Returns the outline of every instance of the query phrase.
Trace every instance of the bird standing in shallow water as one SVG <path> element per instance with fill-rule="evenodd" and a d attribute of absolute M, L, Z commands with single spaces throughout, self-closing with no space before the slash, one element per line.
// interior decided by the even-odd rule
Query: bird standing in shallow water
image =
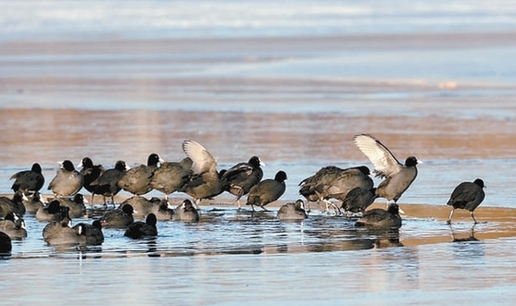
<path fill-rule="evenodd" d="M 300 186 L 299 193 L 305 197 L 309 201 L 323 201 L 326 205 L 326 210 L 328 205 L 333 206 L 336 212 L 341 210 L 328 200 L 332 198 L 336 199 L 344 200 L 349 191 L 356 187 L 360 187 L 364 189 L 369 189 L 373 188 L 373 181 L 370 177 L 370 169 L 364 166 L 352 167 L 344 169 L 334 166 L 326 166 L 317 171 L 316 174 L 301 181 L 299 185 Z"/>
<path fill-rule="evenodd" d="M 107 206 L 106 197 L 111 197 L 112 204 L 114 204 L 114 196 L 122 189 L 118 184 L 119 180 L 124 176 L 127 170 L 129 170 L 124 160 L 118 160 L 115 165 L 115 168 L 107 170 L 97 179 L 90 184 L 95 187 L 92 193 L 91 201 L 91 205 L 94 204 L 93 200 L 95 194 L 103 195 L 103 204 Z"/>
<path fill-rule="evenodd" d="M 372 204 L 376 198 L 376 188 L 367 189 L 363 189 L 360 187 L 356 187 L 349 191 L 343 201 L 341 208 L 346 212 L 352 214 L 359 213 L 363 213 L 366 209 L 368 207 Z"/>
<path fill-rule="evenodd" d="M 278 171 L 276 174 L 274 179 L 269 179 L 263 180 L 259 183 L 252 187 L 248 195 L 246 205 L 251 205 L 253 212 L 254 210 L 254 205 L 260 206 L 265 212 L 266 210 L 264 206 L 279 199 L 284 193 L 286 189 L 285 181 L 288 177 L 284 171 Z"/>
<path fill-rule="evenodd" d="M 191 140 L 185 140 L 182 145 L 183 150 L 185 153 L 192 161 L 190 176 L 188 182 L 183 187 L 181 191 L 185 192 L 193 198 L 193 202 L 198 209 L 198 202 L 203 199 L 209 199 L 222 193 L 222 184 L 220 178 L 220 174 L 217 170 L 217 162 L 211 153 L 198 142 Z"/>
<path fill-rule="evenodd" d="M 61 197 L 72 196 L 76 194 L 83 186 L 84 180 L 83 176 L 75 168 L 73 164 L 70 160 L 65 160 L 61 163 L 61 167 L 57 171 L 55 176 L 50 183 L 47 190 L 52 190 L 56 197 Z"/>
<path fill-rule="evenodd" d="M 152 184 L 152 179 L 155 170 L 159 167 L 159 163 L 165 161 L 160 158 L 158 154 L 153 153 L 148 156 L 147 165 L 140 165 L 136 167 L 132 168 L 125 172 L 124 176 L 118 181 L 118 186 L 134 195 L 141 195 L 145 194 L 149 192 L 153 189 Z"/>
<path fill-rule="evenodd" d="M 43 187 L 45 180 L 43 174 L 42 176 L 42 171 L 41 167 L 38 163 L 34 163 L 31 168 L 31 170 L 27 170 L 18 172 L 12 175 L 10 179 L 15 180 L 11 188 L 15 192 L 20 190 L 26 195 L 37 192 Z"/>
<path fill-rule="evenodd" d="M 168 201 L 168 195 L 176 191 L 179 191 L 185 184 L 188 181 L 192 164 L 192 160 L 187 157 L 179 162 L 163 162 L 159 168 L 155 170 L 152 180 L 151 184 L 154 189 L 164 193 L 165 197 L 164 198 Z"/>
<path fill-rule="evenodd" d="M 474 216 L 474 210 L 481 204 L 485 197 L 485 194 L 483 188 L 485 188 L 484 183 L 482 179 L 477 178 L 474 182 L 463 182 L 458 185 L 453 191 L 447 204 L 453 207 L 448 218 L 447 223 L 451 225 L 451 220 L 455 209 L 464 209 L 470 211 L 473 220 L 476 225 L 478 223 Z"/>
<path fill-rule="evenodd" d="M 243 195 L 248 194 L 252 187 L 260 182 L 263 177 L 263 171 L 260 167 L 265 165 L 262 162 L 257 156 L 252 156 L 247 163 L 243 162 L 235 165 L 227 170 L 221 177 L 222 189 L 229 192 L 237 197 L 236 200 L 238 208 L 240 208 L 240 199 Z"/>
<path fill-rule="evenodd" d="M 392 201 L 396 202 L 409 187 L 415 179 L 418 172 L 416 166 L 419 162 L 414 156 L 410 156 L 406 159 L 405 164 L 401 164 L 389 150 L 386 146 L 371 136 L 366 134 L 362 134 L 354 137 L 355 144 L 368 158 L 373 164 L 375 168 L 374 172 L 377 177 L 385 178 L 378 186 L 376 190 L 376 196 L 385 198 L 388 202 Z"/>
<path fill-rule="evenodd" d="M 82 176 L 83 174 L 84 180 L 83 187 L 92 194 L 92 198 L 96 187 L 97 186 L 91 183 L 95 181 L 104 173 L 105 170 L 102 165 L 94 165 L 92 160 L 88 157 L 84 157 L 80 163 L 79 167 L 83 167 L 80 172 Z"/>

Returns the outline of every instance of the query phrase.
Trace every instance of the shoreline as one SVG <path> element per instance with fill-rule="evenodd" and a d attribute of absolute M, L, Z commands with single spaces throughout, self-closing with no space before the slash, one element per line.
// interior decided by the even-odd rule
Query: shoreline
<path fill-rule="evenodd" d="M 400 230 L 400 240 L 405 247 L 456 241 L 487 240 L 516 237 L 516 208 L 480 206 L 475 210 L 475 215 L 479 223 L 475 225 L 471 219 L 469 211 L 461 210 L 455 210 L 451 226 L 445 223 L 452 208 L 446 205 L 412 204 L 398 203 L 405 213 L 401 216 L 405 223 Z M 204 200 L 200 202 L 201 212 L 201 223 L 202 221 L 202 211 L 209 207 L 225 208 L 238 210 L 233 198 L 220 197 L 212 200 Z M 310 202 L 311 213 L 308 218 L 312 215 L 318 218 L 343 218 L 343 220 L 349 220 L 342 217 L 336 217 L 332 212 L 326 216 L 319 209 L 316 203 Z M 268 211 L 265 215 L 275 216 L 277 209 L 286 203 L 296 200 L 278 200 L 267 205 Z M 432 226 L 419 231 L 411 222 L 427 221 Z M 169 197 L 171 206 L 178 206 L 186 197 Z M 380 208 L 385 208 L 385 202 L 375 202 L 367 209 Z M 115 198 L 116 206 L 128 197 L 117 194 Z M 251 207 L 246 207 L 245 202 L 241 201 L 242 209 L 251 212 Z M 94 207 L 102 206 L 102 202 L 95 200 Z M 48 194 L 43 194 L 45 200 L 54 197 Z M 86 205 L 87 209 L 93 209 L 90 203 Z M 261 213 L 261 208 L 256 208 L 256 213 Z M 114 207 L 108 204 L 109 210 Z M 6 194 L 1 194 L 0 196 L 9 196 Z M 99 195 L 98 200 L 103 199 Z"/>

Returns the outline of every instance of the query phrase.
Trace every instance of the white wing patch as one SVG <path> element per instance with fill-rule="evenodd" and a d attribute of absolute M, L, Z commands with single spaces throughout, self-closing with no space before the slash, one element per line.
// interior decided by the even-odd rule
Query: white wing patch
<path fill-rule="evenodd" d="M 191 167 L 194 173 L 199 174 L 206 172 L 212 171 L 216 171 L 217 164 L 215 159 L 208 150 L 205 149 L 202 145 L 195 141 L 191 140 L 185 140 L 182 146 L 183 150 L 188 157 L 193 161 L 192 167 Z"/>
<path fill-rule="evenodd" d="M 357 146 L 366 156 L 373 164 L 375 168 L 374 172 L 375 172 L 377 176 L 384 177 L 390 176 L 394 174 L 399 172 L 403 167 L 389 150 L 382 143 L 371 136 L 366 134 L 362 134 L 354 137 L 354 141 Z"/>

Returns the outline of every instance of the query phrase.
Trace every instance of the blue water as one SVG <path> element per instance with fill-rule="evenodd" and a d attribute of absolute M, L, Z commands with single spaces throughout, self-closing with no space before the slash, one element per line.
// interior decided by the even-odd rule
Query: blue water
<path fill-rule="evenodd" d="M 482 177 L 487 184 L 485 206 L 516 208 L 514 193 L 516 161 L 512 146 L 492 147 L 488 138 L 479 155 L 468 147 L 450 145 L 441 151 L 427 142 L 423 147 L 417 138 L 474 139 L 479 135 L 511 140 L 516 112 L 515 18 L 516 6 L 511 1 L 157 1 L 4 1 L 0 2 L 0 111 L 1 121 L 0 193 L 10 193 L 10 175 L 41 161 L 48 186 L 59 160 L 70 157 L 76 165 L 85 154 L 109 168 L 120 157 L 132 165 L 142 163 L 151 149 L 173 161 L 184 156 L 179 146 L 183 139 L 194 138 L 207 145 L 224 169 L 254 154 L 266 156 L 265 177 L 272 177 L 279 168 L 288 171 L 287 190 L 282 200 L 298 199 L 298 182 L 329 163 L 343 167 L 370 164 L 352 143 L 352 134 L 364 132 L 408 137 L 387 144 L 401 160 L 409 150 L 424 161 L 415 182 L 400 200 L 400 204 L 427 204 L 443 207 L 454 186 L 462 181 Z M 514 275 L 509 268 L 514 260 L 514 238 L 477 240 L 470 238 L 471 222 L 459 222 L 452 228 L 433 218 L 405 217 L 399 244 L 374 249 L 378 237 L 355 229 L 351 221 L 314 211 L 304 223 L 285 223 L 275 219 L 275 211 L 254 215 L 215 198 L 213 206 L 204 207 L 199 225 L 160 221 L 158 238 L 139 242 L 124 238 L 121 230 L 107 229 L 103 246 L 83 249 L 46 246 L 40 235 L 45 224 L 26 214 L 29 238 L 14 242 L 12 259 L 0 261 L 6 301 L 16 304 L 137 304 L 226 305 L 257 304 L 408 304 L 480 303 L 509 304 L 514 300 Z M 474 231 L 493 233 L 506 224 L 480 223 Z M 429 118 L 440 119 L 443 126 L 425 126 Z M 43 109 L 57 110 L 54 115 L 39 116 Z M 454 235 L 469 238 L 455 243 Z M 14 118 L 26 110 L 31 116 Z M 412 247 L 402 245 L 422 239 Z"/>
<path fill-rule="evenodd" d="M 155 0 L 140 2 L 115 0 L 86 2 L 76 1 L 45 1 L 15 2 L 3 1 L 0 5 L 1 16 L 0 23 L 2 29 L 0 40 L 17 40 L 21 39 L 40 40 L 68 39 L 73 40 L 90 39 L 138 38 L 246 37 L 275 36 L 314 36 L 344 34 L 395 33 L 413 33 L 480 32 L 513 30 L 516 26 L 516 22 L 513 17 L 516 13 L 516 8 L 512 1 L 503 0 L 485 1 L 478 0 L 472 1 L 407 1 L 296 1 L 171 1 Z"/>

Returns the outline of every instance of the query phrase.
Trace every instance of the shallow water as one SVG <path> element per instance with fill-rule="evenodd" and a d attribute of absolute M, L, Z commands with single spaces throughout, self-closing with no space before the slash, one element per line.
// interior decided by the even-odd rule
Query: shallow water
<path fill-rule="evenodd" d="M 401 161 L 411 154 L 422 160 L 417 179 L 398 202 L 407 212 L 398 237 L 355 229 L 351 220 L 320 213 L 316 205 L 305 222 L 281 222 L 275 218 L 276 204 L 269 212 L 252 214 L 247 208 L 239 212 L 227 194 L 203 204 L 201 223 L 159 222 L 157 239 L 138 241 L 123 238 L 123 230 L 105 229 L 106 242 L 100 247 L 48 247 L 40 236 L 44 225 L 27 213 L 28 239 L 14 242 L 12 258 L 0 261 L 4 275 L 13 276 L 1 283 L 11 293 L 7 299 L 16 304 L 38 303 L 75 304 L 121 303 L 230 305 L 274 303 L 331 304 L 346 302 L 358 304 L 437 304 L 467 302 L 507 304 L 515 299 L 512 270 L 516 200 L 512 190 L 515 183 L 516 67 L 512 58 L 516 51 L 514 6 L 508 1 L 414 1 L 392 3 L 337 1 L 290 3 L 152 1 L 150 5 L 109 0 L 93 5 L 75 2 L 0 3 L 0 120 L 0 193 L 10 194 L 10 175 L 40 162 L 48 185 L 60 160 L 71 159 L 76 165 L 86 155 L 110 169 L 119 158 L 131 165 L 143 163 L 151 152 L 159 153 L 165 160 L 176 161 L 185 157 L 180 145 L 185 138 L 200 141 L 217 159 L 220 170 L 257 154 L 266 164 L 264 177 L 271 177 L 282 168 L 289 176 L 283 202 L 298 199 L 298 183 L 325 165 L 373 167 L 351 140 L 357 133 L 371 133 L 385 143 Z M 444 223 L 450 209 L 444 205 L 456 184 L 479 177 L 487 183 L 486 199 L 475 214 L 481 223 L 473 228 L 468 213 L 458 213 L 452 228 Z M 73 220 L 89 222 L 103 211 L 95 211 L 87 218 Z M 173 194 L 174 201 L 181 201 L 185 194 Z M 59 298 L 50 287 L 59 288 Z M 120 199 L 130 196 L 122 191 Z"/>

